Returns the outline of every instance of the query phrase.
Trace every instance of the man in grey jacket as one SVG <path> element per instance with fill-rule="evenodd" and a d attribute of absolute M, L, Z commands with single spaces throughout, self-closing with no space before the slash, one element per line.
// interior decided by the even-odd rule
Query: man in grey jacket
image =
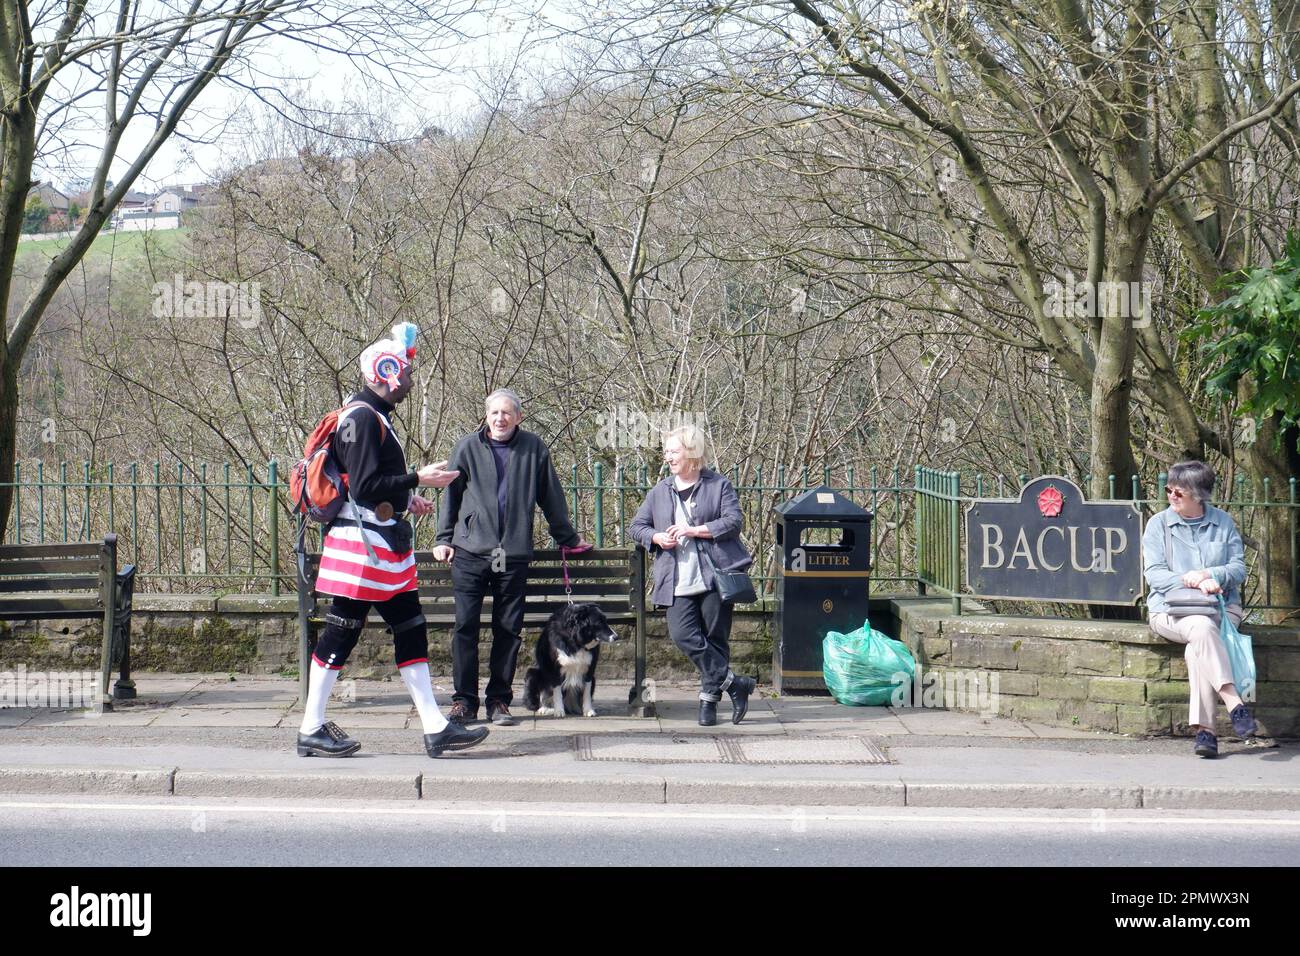
<path fill-rule="evenodd" d="M 533 554 L 534 505 L 541 508 L 552 536 L 562 547 L 588 547 L 571 524 L 564 495 L 547 448 L 539 437 L 518 427 L 523 417 L 519 396 L 507 389 L 497 389 L 485 399 L 486 426 L 462 439 L 450 454 L 448 470 L 458 469 L 461 476 L 445 489 L 434 551 L 435 560 L 451 562 L 456 619 L 452 642 L 454 694 L 449 719 L 461 723 L 478 718 L 478 625 L 484 596 L 493 595 L 492 642 L 486 698 L 488 720 L 501 725 L 515 724 L 508 708 L 513 699 L 512 686 L 520 647 L 528 564 Z"/>

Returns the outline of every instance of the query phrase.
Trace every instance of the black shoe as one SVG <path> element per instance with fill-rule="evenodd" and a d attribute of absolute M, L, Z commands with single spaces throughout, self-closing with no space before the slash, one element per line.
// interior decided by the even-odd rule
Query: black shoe
<path fill-rule="evenodd" d="M 1236 735 L 1244 740 L 1254 737 L 1258 734 L 1258 724 L 1249 711 L 1244 702 L 1231 711 L 1229 715 Z"/>
<path fill-rule="evenodd" d="M 456 724 L 463 726 L 469 722 L 477 719 L 477 707 L 472 709 L 463 701 L 454 701 L 447 718 L 450 722 Z"/>
<path fill-rule="evenodd" d="M 749 697 L 756 690 L 756 679 L 743 676 L 734 676 L 728 690 L 731 697 L 733 710 L 732 719 L 732 724 L 739 724 L 747 713 Z"/>
<path fill-rule="evenodd" d="M 717 701 L 700 700 L 700 705 L 698 722 L 700 726 L 714 726 L 717 722 Z"/>
<path fill-rule="evenodd" d="M 345 757 L 355 753 L 360 747 L 360 743 L 349 737 L 333 722 L 327 722 L 311 735 L 299 733 L 297 739 L 297 755 L 304 756 Z"/>
<path fill-rule="evenodd" d="M 468 749 L 480 743 L 487 738 L 489 731 L 486 727 L 470 730 L 459 724 L 450 722 L 442 732 L 424 735 L 424 743 L 427 755 L 435 759 L 447 750 L 455 751 Z"/>
<path fill-rule="evenodd" d="M 490 723 L 502 726 L 515 726 L 518 722 L 510 713 L 507 706 L 502 703 L 492 703 L 487 706 L 487 718 Z"/>
<path fill-rule="evenodd" d="M 1205 758 L 1215 758 L 1218 756 L 1217 739 L 1213 733 L 1207 730 L 1202 730 L 1197 732 L 1195 739 L 1194 752 L 1198 756 Z"/>

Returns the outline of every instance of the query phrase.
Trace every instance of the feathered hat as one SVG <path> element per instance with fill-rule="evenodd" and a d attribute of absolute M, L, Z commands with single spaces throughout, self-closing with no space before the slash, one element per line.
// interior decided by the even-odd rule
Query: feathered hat
<path fill-rule="evenodd" d="M 364 350 L 358 362 L 363 376 L 369 384 L 387 383 L 390 388 L 398 388 L 398 379 L 403 369 L 410 366 L 414 359 L 416 350 L 415 345 L 418 329 L 413 323 L 403 322 L 393 326 L 391 337 L 383 339 Z"/>

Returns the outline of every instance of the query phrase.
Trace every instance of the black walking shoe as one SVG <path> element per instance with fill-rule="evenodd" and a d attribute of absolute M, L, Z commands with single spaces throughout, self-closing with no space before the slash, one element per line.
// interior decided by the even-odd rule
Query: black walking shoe
<path fill-rule="evenodd" d="M 700 700 L 700 705 L 698 723 L 701 726 L 714 726 L 717 722 L 717 701 Z"/>
<path fill-rule="evenodd" d="M 734 676 L 728 690 L 731 697 L 733 710 L 732 719 L 732 724 L 739 724 L 747 713 L 749 697 L 756 690 L 756 679 L 744 676 Z"/>
<path fill-rule="evenodd" d="M 355 753 L 360 747 L 360 743 L 349 737 L 332 721 L 324 724 L 311 735 L 299 733 L 297 739 L 297 755 L 302 756 L 344 757 Z"/>
<path fill-rule="evenodd" d="M 424 735 L 424 743 L 427 755 L 435 759 L 445 751 L 454 751 L 468 749 L 480 743 L 487 738 L 489 731 L 486 727 L 470 730 L 457 723 L 449 722 L 446 728 L 441 732 Z"/>
<path fill-rule="evenodd" d="M 1218 756 L 1217 739 L 1213 733 L 1207 730 L 1202 730 L 1197 732 L 1195 740 L 1194 751 L 1196 755 L 1205 758 L 1214 758 Z"/>
<path fill-rule="evenodd" d="M 471 710 L 465 702 L 461 701 L 455 701 L 452 706 L 446 718 L 451 722 L 462 726 L 477 719 L 477 706 Z"/>
<path fill-rule="evenodd" d="M 518 723 L 510 713 L 507 706 L 503 703 L 492 703 L 487 706 L 487 718 L 490 723 L 503 726 L 514 726 Z"/>
<path fill-rule="evenodd" d="M 1244 740 L 1256 736 L 1258 732 L 1258 724 L 1244 703 L 1234 708 L 1229 714 L 1235 734 Z"/>

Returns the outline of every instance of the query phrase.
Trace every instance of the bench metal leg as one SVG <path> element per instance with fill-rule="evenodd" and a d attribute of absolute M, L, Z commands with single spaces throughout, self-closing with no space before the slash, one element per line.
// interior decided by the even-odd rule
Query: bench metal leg
<path fill-rule="evenodd" d="M 638 546 L 633 558 L 633 569 L 632 594 L 636 611 L 635 636 L 635 671 L 634 682 L 629 693 L 628 716 L 651 718 L 656 716 L 654 685 L 646 680 L 647 637 L 646 631 L 644 582 L 645 578 L 645 551 Z"/>

